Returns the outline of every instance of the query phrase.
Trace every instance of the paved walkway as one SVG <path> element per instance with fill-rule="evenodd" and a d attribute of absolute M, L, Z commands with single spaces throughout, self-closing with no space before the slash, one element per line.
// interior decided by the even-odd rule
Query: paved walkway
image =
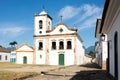
<path fill-rule="evenodd" d="M 115 80 L 108 74 L 107 73 L 105 70 L 98 69 L 98 66 L 95 64 L 85 64 L 87 65 L 73 66 L 63 67 L 52 70 L 46 71 L 44 72 L 43 70 L 42 74 L 37 75 L 34 77 L 30 76 L 25 79 L 26 80 Z"/>

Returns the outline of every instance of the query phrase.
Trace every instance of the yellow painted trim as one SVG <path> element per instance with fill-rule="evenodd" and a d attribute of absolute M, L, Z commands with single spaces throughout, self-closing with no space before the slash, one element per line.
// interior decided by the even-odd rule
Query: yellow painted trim
<path fill-rule="evenodd" d="M 35 42 L 36 44 L 36 39 L 34 37 L 34 56 L 33 61 L 34 59 L 34 64 L 36 64 L 36 46 Z"/>
<path fill-rule="evenodd" d="M 16 48 L 16 51 L 20 51 L 17 49 L 19 49 L 24 46 L 26 45 L 27 46 L 34 51 L 34 49 L 30 47 L 30 46 L 25 43 L 25 44 L 22 45 Z"/>
<path fill-rule="evenodd" d="M 46 52 L 45 50 L 46 54 L 46 64 L 49 65 L 49 39 L 48 38 L 46 39 L 47 43 L 46 41 L 47 46 L 46 47 Z"/>
<path fill-rule="evenodd" d="M 34 64 L 34 51 L 32 54 L 32 64 Z"/>
<path fill-rule="evenodd" d="M 70 35 L 70 37 L 76 35 L 77 35 L 77 33 L 74 33 L 70 34 L 60 34 L 48 35 L 37 35 L 39 36 L 34 35 L 34 38 L 38 38 L 42 37 L 40 38 L 51 37 L 59 37 L 57 36 L 61 37 L 59 36 L 63 37 L 67 37 L 65 36 L 69 37 Z"/>
<path fill-rule="evenodd" d="M 77 62 L 76 57 L 76 43 L 77 45 L 76 40 L 76 36 L 74 36 L 74 63 L 76 66 L 76 60 Z"/>

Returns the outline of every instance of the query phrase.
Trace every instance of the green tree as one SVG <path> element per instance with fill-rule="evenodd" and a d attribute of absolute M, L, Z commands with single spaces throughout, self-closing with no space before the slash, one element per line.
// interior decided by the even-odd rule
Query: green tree
<path fill-rule="evenodd" d="M 88 55 L 90 55 L 94 60 L 95 56 L 95 53 L 92 51 L 90 51 Z"/>
<path fill-rule="evenodd" d="M 10 42 L 9 44 L 12 48 L 14 44 L 13 43 L 13 42 Z"/>
<path fill-rule="evenodd" d="M 3 46 L 1 45 L 0 45 L 1 48 Z"/>
<path fill-rule="evenodd" d="M 17 42 L 15 41 L 11 42 L 8 44 L 12 46 L 10 47 L 15 47 L 17 44 Z"/>
<path fill-rule="evenodd" d="M 13 42 L 14 47 L 18 44 L 16 43 L 18 42 L 14 41 Z"/>

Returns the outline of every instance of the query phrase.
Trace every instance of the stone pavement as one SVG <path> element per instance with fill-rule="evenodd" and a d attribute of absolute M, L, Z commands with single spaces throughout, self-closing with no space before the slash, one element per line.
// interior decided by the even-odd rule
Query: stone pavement
<path fill-rule="evenodd" d="M 107 70 L 103 70 L 99 69 L 97 65 L 93 63 L 91 64 L 89 64 L 77 66 L 72 66 L 57 68 L 59 69 L 50 70 L 46 72 L 42 72 L 42 74 L 40 74 L 34 77 L 30 77 L 25 79 L 26 80 L 114 80 L 113 77 L 110 76 L 106 71 Z"/>

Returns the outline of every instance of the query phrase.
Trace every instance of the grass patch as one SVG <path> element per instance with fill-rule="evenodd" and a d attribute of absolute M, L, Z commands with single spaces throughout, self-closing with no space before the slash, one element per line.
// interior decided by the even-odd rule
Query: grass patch
<path fill-rule="evenodd" d="M 0 80 L 13 80 L 16 74 L 17 73 L 5 71 L 0 71 Z"/>
<path fill-rule="evenodd" d="M 0 62 L 0 68 L 21 68 L 22 66 L 23 65 L 19 65 L 15 63 L 5 62 Z"/>
<path fill-rule="evenodd" d="M 33 77 L 39 74 L 36 73 L 34 72 L 22 72 L 18 73 L 6 71 L 0 71 L 0 80 L 21 80 L 31 77 Z"/>
<path fill-rule="evenodd" d="M 39 74 L 40 73 L 38 73 L 34 71 L 30 72 L 32 71 L 28 72 L 30 71 L 28 70 L 33 68 L 36 69 L 36 66 L 39 71 L 39 67 L 41 69 L 45 68 L 46 69 L 54 67 L 60 67 L 58 66 L 44 65 L 29 64 L 19 64 L 7 62 L 0 62 L 0 80 L 23 80 L 27 78 L 33 77 Z M 27 73 L 26 70 L 24 72 L 24 68 L 25 70 L 27 67 L 28 69 Z M 23 71 L 19 71 L 21 69 L 23 69 Z M 18 67 L 18 71 L 15 71 L 17 69 Z"/>
<path fill-rule="evenodd" d="M 0 68 L 20 68 L 29 66 L 34 67 L 52 67 L 52 65 L 42 65 L 30 64 L 19 64 L 8 62 L 0 62 Z M 56 65 L 56 67 L 57 67 L 57 66 Z"/>

